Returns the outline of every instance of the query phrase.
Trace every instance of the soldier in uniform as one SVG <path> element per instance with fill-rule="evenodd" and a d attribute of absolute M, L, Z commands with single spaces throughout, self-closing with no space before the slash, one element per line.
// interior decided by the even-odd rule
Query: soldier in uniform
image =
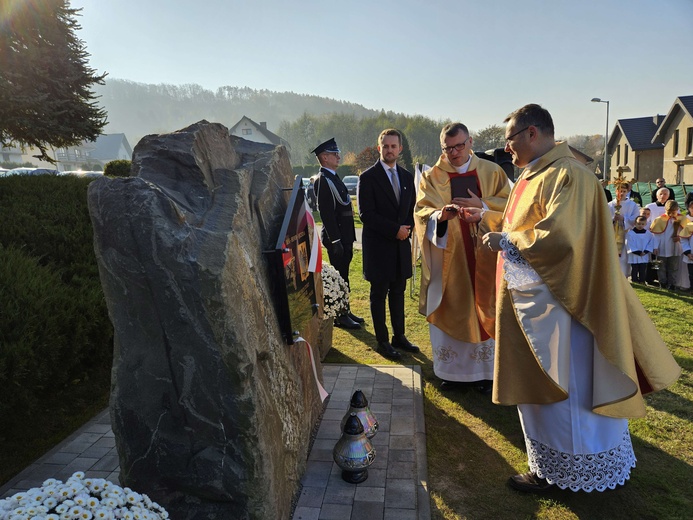
<path fill-rule="evenodd" d="M 311 153 L 315 154 L 321 167 L 314 184 L 314 190 L 318 205 L 318 209 L 323 223 L 322 232 L 322 240 L 327 250 L 330 262 L 349 285 L 349 268 L 353 254 L 353 244 L 356 240 L 352 205 L 351 198 L 345 185 L 337 175 L 336 171 L 340 161 L 340 151 L 333 137 L 317 146 Z M 364 319 L 355 315 L 349 310 L 335 319 L 335 326 L 350 329 L 359 329 Z"/>

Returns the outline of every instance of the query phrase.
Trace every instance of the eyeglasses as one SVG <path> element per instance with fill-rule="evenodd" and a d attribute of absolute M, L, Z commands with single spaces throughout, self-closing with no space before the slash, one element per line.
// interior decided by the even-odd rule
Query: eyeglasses
<path fill-rule="evenodd" d="M 525 131 L 530 127 L 528 126 L 516 132 L 509 136 L 505 138 L 506 145 L 516 136 Z"/>
<path fill-rule="evenodd" d="M 467 141 L 469 140 L 469 136 L 463 143 L 460 143 L 456 145 L 452 146 L 445 147 L 445 146 L 441 147 L 442 151 L 446 154 L 450 154 L 453 150 L 458 152 L 462 152 L 465 149 Z"/>

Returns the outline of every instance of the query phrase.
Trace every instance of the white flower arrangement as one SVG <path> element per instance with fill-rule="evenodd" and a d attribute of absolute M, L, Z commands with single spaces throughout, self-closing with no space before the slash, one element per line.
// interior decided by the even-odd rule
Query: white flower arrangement
<path fill-rule="evenodd" d="M 25 492 L 21 492 L 0 501 L 0 520 L 66 520 L 70 519 L 93 520 L 99 519 L 108 520 L 160 520 L 170 518 L 163 507 L 152 501 L 147 495 L 138 493 L 128 488 L 123 488 L 104 479 L 88 478 L 81 472 L 76 472 L 65 483 L 55 479 L 47 479 L 40 488 L 33 488 Z"/>
<path fill-rule="evenodd" d="M 349 307 L 349 289 L 347 283 L 333 266 L 327 263 L 323 262 L 322 267 L 322 277 L 324 302 L 323 319 L 333 319 L 347 312 Z"/>

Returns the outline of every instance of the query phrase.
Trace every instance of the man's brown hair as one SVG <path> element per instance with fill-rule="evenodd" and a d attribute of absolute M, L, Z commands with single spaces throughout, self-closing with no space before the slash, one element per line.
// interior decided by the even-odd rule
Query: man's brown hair
<path fill-rule="evenodd" d="M 549 112 L 538 104 L 528 104 L 510 113 L 504 120 L 504 124 L 512 120 L 516 127 L 523 128 L 533 126 L 540 128 L 545 135 L 554 136 L 554 126 L 552 118 Z"/>
<path fill-rule="evenodd" d="M 381 132 L 378 138 L 378 146 L 380 146 L 385 135 L 386 136 L 391 136 L 393 135 L 398 137 L 399 143 L 401 146 L 402 144 L 402 134 L 397 130 L 393 128 L 388 128 L 390 129 L 386 129 Z"/>

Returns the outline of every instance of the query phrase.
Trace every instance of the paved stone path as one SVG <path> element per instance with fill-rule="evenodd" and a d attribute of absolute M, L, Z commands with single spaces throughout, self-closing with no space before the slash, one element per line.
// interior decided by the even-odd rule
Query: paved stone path
<path fill-rule="evenodd" d="M 427 480 L 426 443 L 421 375 L 419 366 L 383 365 L 344 365 L 324 364 L 323 369 L 324 385 L 330 397 L 310 454 L 293 520 L 430 520 L 430 507 Z M 44 480 L 53 477 L 64 481 L 76 471 L 84 471 L 86 476 L 106 479 L 118 484 L 119 463 L 107 408 L 0 488 L 0 498 L 41 485 Z M 351 396 L 356 389 L 361 389 L 369 400 L 371 409 L 379 422 L 379 429 L 372 441 L 376 451 L 375 461 L 369 469 L 368 480 L 358 485 L 345 482 L 332 458 L 332 449 L 341 435 L 340 423 L 348 408 Z"/>
<path fill-rule="evenodd" d="M 393 520 L 429 520 L 431 515 L 427 480 L 426 442 L 420 367 L 416 366 L 382 365 L 323 365 L 324 387 L 331 395 L 308 460 L 307 470 L 302 480 L 303 488 L 292 520 L 370 520 L 374 519 Z M 372 442 L 376 450 L 375 462 L 368 468 L 369 478 L 361 484 L 349 484 L 341 478 L 341 471 L 332 458 L 332 449 L 341 435 L 340 422 L 348 409 L 352 394 L 357 389 L 361 389 L 369 400 L 369 404 L 379 423 L 379 429 Z"/>

